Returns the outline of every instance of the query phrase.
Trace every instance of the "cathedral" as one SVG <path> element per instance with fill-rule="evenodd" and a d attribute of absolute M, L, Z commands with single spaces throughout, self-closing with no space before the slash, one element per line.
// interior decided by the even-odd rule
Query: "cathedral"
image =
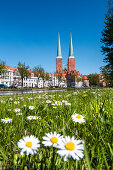
<path fill-rule="evenodd" d="M 72 36 L 70 33 L 70 44 L 69 49 L 68 64 L 68 68 L 64 68 L 63 70 L 62 63 L 62 57 L 61 50 L 60 39 L 60 35 L 58 35 L 58 45 L 57 50 L 56 65 L 56 73 L 58 73 L 62 74 L 62 76 L 65 81 L 66 78 L 68 86 L 74 86 L 72 87 L 81 86 L 79 87 L 84 86 L 89 86 L 89 82 L 87 76 L 85 75 L 80 74 L 80 72 L 75 70 L 75 58 L 73 54 L 73 47 L 72 40 Z"/>

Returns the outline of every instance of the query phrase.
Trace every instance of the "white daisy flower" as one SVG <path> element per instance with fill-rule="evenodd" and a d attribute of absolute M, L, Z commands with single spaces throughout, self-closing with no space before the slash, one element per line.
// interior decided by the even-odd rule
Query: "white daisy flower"
<path fill-rule="evenodd" d="M 67 101 L 66 100 L 62 100 L 62 103 L 67 103 Z"/>
<path fill-rule="evenodd" d="M 62 102 L 60 101 L 55 101 L 55 104 L 58 106 L 62 105 Z"/>
<path fill-rule="evenodd" d="M 83 158 L 84 155 L 83 154 L 84 146 L 83 148 L 82 140 L 75 140 L 74 137 L 70 138 L 69 136 L 66 136 L 58 146 L 57 148 L 61 149 L 56 152 L 61 156 L 65 156 L 64 161 L 67 161 L 68 157 L 71 158 L 71 157 L 75 160 L 79 160 L 79 158 Z"/>
<path fill-rule="evenodd" d="M 34 119 L 42 119 L 38 116 L 34 116 Z"/>
<path fill-rule="evenodd" d="M 29 109 L 32 110 L 36 107 L 33 106 L 29 106 Z"/>
<path fill-rule="evenodd" d="M 42 119 L 40 117 L 36 116 L 28 116 L 27 119 L 29 120 L 33 120 Z"/>
<path fill-rule="evenodd" d="M 11 123 L 12 121 L 12 119 L 8 118 L 4 118 L 6 119 L 1 119 L 1 122 L 6 123 Z"/>
<path fill-rule="evenodd" d="M 14 112 L 20 112 L 20 110 L 21 109 L 18 108 L 14 109 Z"/>
<path fill-rule="evenodd" d="M 15 101 L 14 104 L 19 104 L 20 102 L 19 101 Z"/>
<path fill-rule="evenodd" d="M 1 103 L 5 103 L 5 101 L 3 100 L 1 100 Z"/>
<path fill-rule="evenodd" d="M 46 103 L 51 103 L 51 101 L 50 100 L 46 100 Z"/>
<path fill-rule="evenodd" d="M 65 105 L 71 106 L 71 103 L 65 102 Z"/>
<path fill-rule="evenodd" d="M 73 121 L 76 122 L 80 123 L 81 124 L 85 122 L 84 117 L 81 115 L 74 113 L 76 114 L 74 114 L 71 116 Z"/>
<path fill-rule="evenodd" d="M 28 100 L 33 100 L 33 98 L 28 98 Z"/>
<path fill-rule="evenodd" d="M 15 115 L 19 116 L 23 114 L 22 113 L 18 113 Z"/>
<path fill-rule="evenodd" d="M 25 151 L 27 155 L 32 154 L 32 156 L 34 152 L 35 154 L 37 150 L 40 146 L 39 141 L 36 137 L 31 135 L 31 136 L 22 137 L 24 138 L 22 140 L 21 138 L 17 144 L 20 149 L 21 149 L 21 153 L 20 153 L 22 156 Z"/>
<path fill-rule="evenodd" d="M 51 133 L 53 132 L 49 133 L 46 133 L 46 137 L 45 135 L 43 138 L 44 141 L 41 143 L 45 145 L 43 146 L 51 146 L 56 147 L 61 141 L 63 137 L 64 136 L 60 136 L 62 135 L 55 133 L 57 132 Z"/>
<path fill-rule="evenodd" d="M 28 116 L 27 118 L 28 120 L 32 120 L 37 119 L 33 116 Z"/>
<path fill-rule="evenodd" d="M 14 98 L 10 98 L 8 99 L 12 101 L 13 99 Z"/>

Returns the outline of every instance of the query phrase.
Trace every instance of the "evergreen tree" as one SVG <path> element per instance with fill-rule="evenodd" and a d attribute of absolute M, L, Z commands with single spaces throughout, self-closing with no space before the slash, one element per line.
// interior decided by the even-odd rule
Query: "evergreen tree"
<path fill-rule="evenodd" d="M 113 10 L 112 10 L 106 15 L 105 16 L 105 22 L 104 22 L 105 24 L 104 29 L 102 33 L 102 36 L 101 41 L 104 45 L 101 47 L 102 51 L 102 52 L 105 56 L 104 58 L 104 62 L 108 63 L 107 64 L 106 66 L 102 67 L 101 68 L 101 72 L 105 75 L 103 76 L 107 79 L 109 76 L 109 81 L 113 80 Z"/>

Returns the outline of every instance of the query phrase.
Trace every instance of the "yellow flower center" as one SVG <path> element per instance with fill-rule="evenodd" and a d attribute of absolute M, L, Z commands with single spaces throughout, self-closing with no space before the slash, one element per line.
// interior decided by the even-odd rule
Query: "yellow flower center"
<path fill-rule="evenodd" d="M 75 148 L 75 144 L 72 142 L 67 142 L 65 146 L 66 149 L 69 150 L 74 150 Z"/>
<path fill-rule="evenodd" d="M 9 120 L 9 118 L 5 118 L 5 120 Z"/>
<path fill-rule="evenodd" d="M 89 96 L 87 94 L 83 94 L 83 97 Z"/>
<path fill-rule="evenodd" d="M 53 137 L 49 140 L 53 143 L 57 143 L 58 141 L 59 140 L 55 137 Z"/>
<path fill-rule="evenodd" d="M 28 147 L 32 147 L 32 142 L 27 142 L 26 145 Z"/>
<path fill-rule="evenodd" d="M 81 119 L 81 116 L 79 115 L 77 115 L 76 118 Z"/>
<path fill-rule="evenodd" d="M 32 116 L 28 117 L 31 119 L 32 119 Z"/>

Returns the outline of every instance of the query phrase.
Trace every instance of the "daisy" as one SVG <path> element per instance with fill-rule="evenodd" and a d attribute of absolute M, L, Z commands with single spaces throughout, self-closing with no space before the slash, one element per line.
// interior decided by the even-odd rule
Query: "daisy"
<path fill-rule="evenodd" d="M 29 101 L 34 99 L 32 98 L 28 98 Z"/>
<path fill-rule="evenodd" d="M 84 155 L 83 154 L 84 146 L 83 148 L 82 140 L 75 140 L 75 139 L 74 137 L 70 138 L 69 136 L 66 136 L 58 146 L 57 148 L 61 149 L 56 152 L 61 156 L 65 156 L 64 161 L 67 161 L 68 157 L 71 158 L 71 157 L 75 160 L 79 160 L 79 158 L 83 158 Z"/>
<path fill-rule="evenodd" d="M 46 100 L 46 103 L 51 103 L 51 101 L 50 100 Z"/>
<path fill-rule="evenodd" d="M 33 106 L 29 106 L 29 109 L 32 110 L 36 107 Z"/>
<path fill-rule="evenodd" d="M 34 119 L 42 119 L 38 116 L 34 116 Z"/>
<path fill-rule="evenodd" d="M 55 101 L 55 104 L 58 106 L 62 105 L 62 102 L 60 101 Z"/>
<path fill-rule="evenodd" d="M 21 103 L 19 101 L 15 101 L 14 104 L 16 104 Z"/>
<path fill-rule="evenodd" d="M 18 113 L 15 115 L 19 116 L 23 114 L 22 113 Z"/>
<path fill-rule="evenodd" d="M 13 99 L 14 98 L 10 98 L 8 99 L 12 101 Z"/>
<path fill-rule="evenodd" d="M 25 151 L 27 155 L 32 154 L 32 156 L 34 152 L 35 154 L 37 150 L 40 146 L 39 141 L 36 137 L 31 135 L 31 136 L 22 137 L 24 138 L 22 140 L 21 138 L 17 144 L 20 149 L 21 149 L 21 153 L 20 153 L 22 156 Z"/>
<path fill-rule="evenodd" d="M 65 105 L 71 106 L 71 103 L 65 102 Z"/>
<path fill-rule="evenodd" d="M 12 119 L 8 118 L 4 118 L 6 119 L 1 119 L 1 122 L 6 123 L 11 123 L 12 121 Z"/>
<path fill-rule="evenodd" d="M 50 133 L 46 133 L 46 136 L 43 137 L 44 142 L 43 140 L 42 144 L 44 144 L 44 146 L 51 146 L 55 147 L 59 144 L 57 143 L 60 143 L 63 137 L 64 136 L 60 136 L 62 135 L 55 133 L 57 132 L 51 133 L 53 132 Z"/>
<path fill-rule="evenodd" d="M 62 100 L 62 103 L 67 103 L 67 101 L 66 100 Z"/>
<path fill-rule="evenodd" d="M 14 109 L 14 112 L 20 112 L 20 110 L 21 109 L 18 108 Z"/>
<path fill-rule="evenodd" d="M 28 120 L 32 120 L 36 119 L 35 116 L 28 116 L 27 118 Z"/>
<path fill-rule="evenodd" d="M 81 124 L 85 122 L 84 117 L 81 115 L 74 113 L 76 114 L 74 114 L 71 116 L 73 121 L 76 122 L 80 123 Z"/>

